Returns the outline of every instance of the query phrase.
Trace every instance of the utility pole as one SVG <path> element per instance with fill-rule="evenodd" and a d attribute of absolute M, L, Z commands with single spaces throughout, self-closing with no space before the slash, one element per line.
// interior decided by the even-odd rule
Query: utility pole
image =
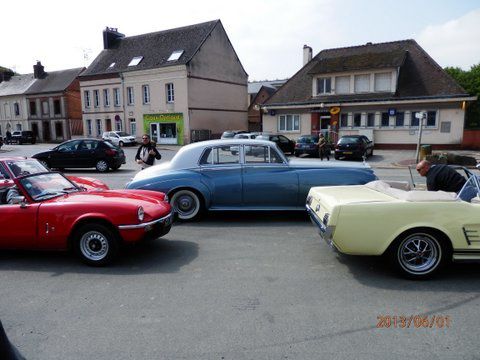
<path fill-rule="evenodd" d="M 416 153 L 415 159 L 417 164 L 419 161 L 419 154 L 420 150 L 422 133 L 423 125 L 423 121 L 426 117 L 426 111 L 422 111 L 417 113 L 416 112 L 415 116 L 419 121 L 419 128 L 417 144 Z"/>

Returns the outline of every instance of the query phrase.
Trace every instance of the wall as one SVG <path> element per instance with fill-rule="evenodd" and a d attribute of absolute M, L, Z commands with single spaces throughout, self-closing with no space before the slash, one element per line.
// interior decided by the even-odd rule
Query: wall
<path fill-rule="evenodd" d="M 462 148 L 467 149 L 476 149 L 476 150 L 480 149 L 480 130 L 465 130 L 462 144 Z"/>

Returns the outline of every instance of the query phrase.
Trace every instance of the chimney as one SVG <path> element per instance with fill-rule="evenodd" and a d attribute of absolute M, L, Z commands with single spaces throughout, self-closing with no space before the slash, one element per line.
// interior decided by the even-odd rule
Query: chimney
<path fill-rule="evenodd" d="M 33 66 L 34 72 L 34 78 L 37 79 L 43 78 L 45 75 L 46 74 L 44 70 L 44 66 L 43 65 L 42 66 L 40 61 L 37 61 L 37 64 Z"/>
<path fill-rule="evenodd" d="M 304 45 L 303 48 L 303 66 L 305 66 L 308 62 L 312 60 L 312 48 L 306 45 Z"/>
<path fill-rule="evenodd" d="M 112 28 L 106 27 L 106 28 L 103 32 L 103 39 L 104 49 L 110 49 L 117 39 L 125 37 L 125 35 L 120 33 L 119 33 L 117 28 Z"/>

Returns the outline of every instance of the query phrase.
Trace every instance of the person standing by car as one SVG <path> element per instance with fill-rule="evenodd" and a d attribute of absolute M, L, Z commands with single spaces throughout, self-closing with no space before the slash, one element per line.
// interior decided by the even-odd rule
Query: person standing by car
<path fill-rule="evenodd" d="M 416 169 L 421 176 L 426 177 L 427 190 L 432 191 L 442 191 L 459 193 L 466 182 L 465 178 L 452 168 L 447 165 L 439 164 L 432 164 L 426 160 L 422 160 L 417 164 Z"/>
<path fill-rule="evenodd" d="M 5 142 L 6 144 L 10 144 L 11 142 L 12 135 L 10 131 L 8 129 L 6 132 L 6 137 Z"/>
<path fill-rule="evenodd" d="M 322 162 L 325 155 L 326 159 L 327 157 L 327 161 L 329 161 L 330 153 L 329 155 L 330 151 L 328 148 L 328 145 L 326 140 L 323 134 L 321 133 L 320 132 L 319 137 L 318 146 L 319 156 Z"/>
<path fill-rule="evenodd" d="M 142 137 L 142 145 L 138 148 L 137 153 L 135 158 L 137 163 L 140 165 L 142 170 L 153 165 L 156 160 L 161 160 L 161 155 L 156 148 L 155 143 L 150 142 L 150 136 L 145 133 Z"/>

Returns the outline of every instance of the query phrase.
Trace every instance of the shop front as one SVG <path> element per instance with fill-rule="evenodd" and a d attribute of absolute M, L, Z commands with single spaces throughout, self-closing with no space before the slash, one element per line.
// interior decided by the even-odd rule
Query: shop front
<path fill-rule="evenodd" d="M 184 122 L 182 113 L 166 113 L 162 114 L 144 114 L 144 132 L 150 135 L 151 139 L 159 144 L 164 144 L 183 145 L 184 141 Z"/>

